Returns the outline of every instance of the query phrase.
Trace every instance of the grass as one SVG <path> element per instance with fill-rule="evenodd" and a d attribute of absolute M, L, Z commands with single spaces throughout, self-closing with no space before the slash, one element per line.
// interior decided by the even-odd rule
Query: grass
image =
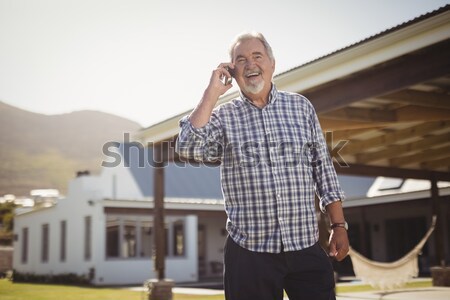
<path fill-rule="evenodd" d="M 34 300 L 95 300 L 103 299 L 106 300 L 110 299 L 137 300 L 142 299 L 140 293 L 127 290 L 100 288 L 82 287 L 58 285 L 15 283 L 5 280 L 0 280 L 0 292 L 2 300 L 23 300 L 27 299 Z"/>
<path fill-rule="evenodd" d="M 141 291 L 134 291 L 121 288 L 86 287 L 82 287 L 61 285 L 41 284 L 19 283 L 13 283 L 10 281 L 3 279 L 0 282 L 0 300 L 142 300 L 147 299 L 146 293 Z M 205 296 L 178 294 L 174 294 L 174 300 L 222 300 L 224 299 L 223 295 Z"/>
<path fill-rule="evenodd" d="M 1 300 L 114 300 L 118 299 L 123 300 L 146 300 L 147 296 L 145 292 L 140 292 L 119 288 L 83 287 L 59 285 L 41 284 L 17 283 L 13 283 L 3 278 L 0 282 L 0 290 Z M 362 285 L 337 285 L 337 294 L 345 293 L 358 292 L 375 291 L 370 286 L 361 284 Z M 174 294 L 174 300 L 225 300 L 223 295 L 206 296 L 179 294 Z M 415 288 L 430 287 L 432 284 L 430 280 L 409 282 L 405 288 Z"/>

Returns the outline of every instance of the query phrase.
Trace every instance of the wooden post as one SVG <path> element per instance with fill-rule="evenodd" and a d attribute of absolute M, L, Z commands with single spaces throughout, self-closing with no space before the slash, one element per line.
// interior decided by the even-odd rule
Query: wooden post
<path fill-rule="evenodd" d="M 167 157 L 164 157 L 164 143 L 153 145 L 154 171 L 154 226 L 155 238 L 154 242 L 155 246 L 154 264 L 154 268 L 157 273 L 157 279 L 151 279 L 146 282 L 148 290 L 148 300 L 172 300 L 173 298 L 172 289 L 174 285 L 173 281 L 165 278 L 165 257 L 166 253 L 165 248 L 166 242 L 164 218 L 164 163 Z"/>
<path fill-rule="evenodd" d="M 163 151 L 162 146 L 159 144 L 154 146 L 153 151 L 155 161 L 154 174 L 154 220 L 155 244 L 154 267 L 159 280 L 163 280 L 165 277 L 165 236 L 164 213 L 164 176 Z"/>
<path fill-rule="evenodd" d="M 430 181 L 431 183 L 431 192 L 432 210 L 432 214 L 437 216 L 436 224 L 434 234 L 435 247 L 436 261 L 436 265 L 445 266 L 444 250 L 444 246 L 443 239 L 444 241 L 442 226 L 442 217 L 440 201 L 439 196 L 439 189 L 438 189 L 436 176 L 432 176 Z"/>

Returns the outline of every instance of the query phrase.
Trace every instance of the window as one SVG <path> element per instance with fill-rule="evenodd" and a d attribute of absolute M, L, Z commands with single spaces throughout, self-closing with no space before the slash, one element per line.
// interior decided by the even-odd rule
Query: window
<path fill-rule="evenodd" d="M 125 220 L 123 225 L 122 252 L 122 257 L 136 257 L 136 250 L 137 245 L 136 237 L 137 239 L 136 232 L 136 222 L 131 220 Z"/>
<path fill-rule="evenodd" d="M 42 233 L 41 238 L 42 242 L 41 247 L 41 261 L 45 263 L 46 262 L 48 262 L 49 258 L 49 224 L 43 224 L 42 227 Z"/>
<path fill-rule="evenodd" d="M 153 221 L 150 217 L 119 215 L 107 215 L 106 220 L 106 249 L 105 253 L 107 258 L 149 258 L 153 256 L 154 246 L 154 236 Z M 165 226 L 165 250 L 166 256 L 184 256 L 186 245 L 184 218 L 180 218 L 168 217 Z"/>
<path fill-rule="evenodd" d="M 119 232 L 120 226 L 119 219 L 116 217 L 112 217 L 108 216 L 107 218 L 106 225 L 106 257 L 119 257 Z"/>
<path fill-rule="evenodd" d="M 21 261 L 24 265 L 25 264 L 28 262 L 28 228 L 23 228 L 22 231 L 22 236 Z"/>
<path fill-rule="evenodd" d="M 384 178 L 382 182 L 379 187 L 379 191 L 397 190 L 401 188 L 405 181 L 404 179 L 398 178 Z"/>
<path fill-rule="evenodd" d="M 85 234 L 84 235 L 85 239 L 84 246 L 84 259 L 86 260 L 90 260 L 91 258 L 91 239 L 92 235 L 91 230 L 91 220 L 92 220 L 91 216 L 86 216 L 84 220 L 85 226 L 84 225 L 85 230 Z"/>
<path fill-rule="evenodd" d="M 140 224 L 140 253 L 139 253 L 141 257 L 151 257 L 152 255 L 153 240 L 152 229 L 152 222 L 148 221 L 141 221 Z"/>
<path fill-rule="evenodd" d="M 67 222 L 64 220 L 60 222 L 60 260 L 61 262 L 65 262 L 66 260 L 66 250 L 67 232 Z"/>
<path fill-rule="evenodd" d="M 185 241 L 184 226 L 184 222 L 182 221 L 176 221 L 173 226 L 173 255 L 176 256 L 181 256 L 185 255 Z"/>

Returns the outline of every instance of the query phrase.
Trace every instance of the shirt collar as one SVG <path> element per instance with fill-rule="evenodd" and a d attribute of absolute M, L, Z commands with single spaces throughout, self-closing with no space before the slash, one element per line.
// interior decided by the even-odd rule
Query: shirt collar
<path fill-rule="evenodd" d="M 277 100 L 278 92 L 278 91 L 274 83 L 272 83 L 272 87 L 269 96 L 269 101 L 267 105 L 272 104 Z M 239 90 L 239 93 L 242 100 L 247 102 L 253 105 L 252 101 L 245 96 L 242 92 L 243 91 Z"/>

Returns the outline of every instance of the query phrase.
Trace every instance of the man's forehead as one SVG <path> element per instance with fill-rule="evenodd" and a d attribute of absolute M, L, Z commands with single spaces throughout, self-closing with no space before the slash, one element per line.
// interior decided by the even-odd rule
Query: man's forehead
<path fill-rule="evenodd" d="M 252 39 L 246 39 L 236 44 L 233 51 L 233 56 L 237 56 L 249 53 L 251 54 L 258 53 L 266 53 L 266 50 L 263 44 L 259 39 L 255 38 L 250 38 Z"/>

